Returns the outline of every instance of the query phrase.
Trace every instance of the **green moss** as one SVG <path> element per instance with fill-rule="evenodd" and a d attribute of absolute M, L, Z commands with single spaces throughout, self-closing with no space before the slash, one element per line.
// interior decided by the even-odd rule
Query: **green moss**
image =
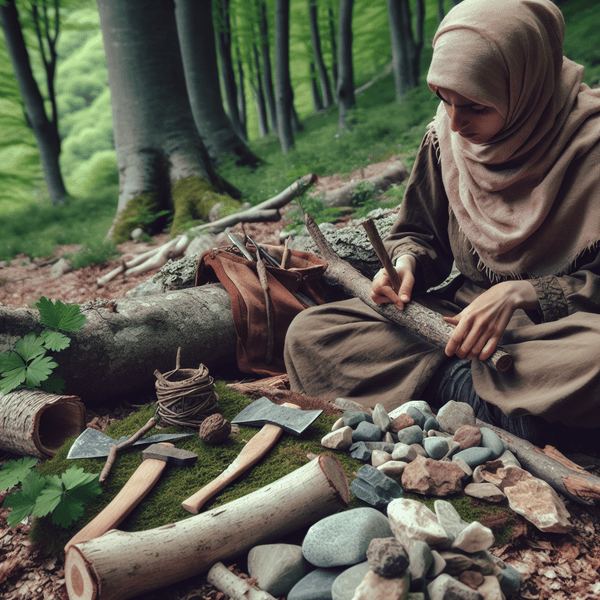
<path fill-rule="evenodd" d="M 125 208 L 119 215 L 112 234 L 112 240 L 117 244 L 130 240 L 131 232 L 138 227 L 143 227 L 148 224 L 144 222 L 148 220 L 146 216 L 156 214 L 161 208 L 159 193 L 152 193 L 148 192 L 131 199 Z"/>
<path fill-rule="evenodd" d="M 198 220 L 205 220 L 213 206 L 218 203 L 222 204 L 221 214 L 228 214 L 241 209 L 241 204 L 228 195 L 217 193 L 211 183 L 199 176 L 179 180 L 173 185 L 172 192 L 174 211 L 174 215 L 171 233 L 175 235 L 185 230 L 191 222 Z"/>
<path fill-rule="evenodd" d="M 230 436 L 226 443 L 216 446 L 205 445 L 196 435 L 177 443 L 177 446 L 197 453 L 199 457 L 195 465 L 185 468 L 168 467 L 157 485 L 120 526 L 125 531 L 137 531 L 157 527 L 191 517 L 181 506 L 181 502 L 217 477 L 237 456 L 245 444 L 260 429 L 241 426 L 239 436 Z M 309 461 L 308 453 L 323 454 L 325 449 L 319 444 L 322 437 L 329 432 L 336 418 L 322 414 L 301 437 L 283 435 L 267 456 L 230 486 L 205 504 L 202 510 L 208 510 L 243 496 L 279 479 Z M 71 537 L 105 507 L 114 497 L 141 463 L 141 450 L 129 449 L 120 453 L 99 497 L 87 507 L 84 516 L 67 530 L 53 525 L 49 517 L 36 519 L 30 537 L 39 542 L 53 554 L 62 555 L 64 546 Z M 66 456 L 73 442 L 73 438 L 65 443 L 56 456 L 40 467 L 43 474 L 61 474 L 75 463 L 87 472 L 99 473 L 104 465 L 105 458 L 68 461 Z M 220 410 L 226 419 L 232 420 L 251 400 L 226 387 L 225 383 L 217 382 L 216 387 L 219 397 Z M 154 415 L 154 405 L 148 405 L 132 416 L 107 428 L 106 434 L 116 439 L 123 435 L 130 435 L 136 431 Z M 350 459 L 346 452 L 331 452 L 339 458 L 350 481 L 361 466 L 360 462 Z M 179 428 L 171 427 L 164 432 L 177 432 Z"/>

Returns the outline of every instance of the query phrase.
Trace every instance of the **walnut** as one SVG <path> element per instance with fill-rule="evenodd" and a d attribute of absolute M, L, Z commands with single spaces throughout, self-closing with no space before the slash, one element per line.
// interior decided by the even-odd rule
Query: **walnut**
<path fill-rule="evenodd" d="M 231 424 L 219 413 L 215 413 L 204 420 L 200 426 L 199 435 L 201 440 L 208 444 L 219 444 L 225 441 L 231 432 Z"/>

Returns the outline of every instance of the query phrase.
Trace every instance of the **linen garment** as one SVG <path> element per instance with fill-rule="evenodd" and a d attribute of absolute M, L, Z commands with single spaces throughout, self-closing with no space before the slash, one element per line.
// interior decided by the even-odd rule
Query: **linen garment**
<path fill-rule="evenodd" d="M 600 427 L 600 253 L 596 244 L 580 254 L 561 275 L 549 275 L 529 279 L 537 293 L 540 309 L 536 311 L 515 311 L 500 344 L 514 359 L 513 367 L 505 372 L 497 372 L 477 359 L 472 360 L 472 373 L 475 390 L 480 398 L 497 406 L 508 416 L 540 415 L 550 422 L 559 422 L 572 427 Z M 433 375 L 448 358 L 444 352 L 406 329 L 391 323 L 356 298 L 307 309 L 294 318 L 286 337 L 285 362 L 292 389 L 312 396 L 349 398 L 369 408 L 380 402 L 388 411 L 411 399 L 419 399 Z M 416 282 L 411 301 L 420 303 L 444 315 L 455 315 L 489 287 L 510 276 L 501 277 L 486 269 L 459 226 L 444 189 L 436 132 L 431 128 L 421 144 L 396 222 L 384 243 L 393 260 L 404 254 L 412 254 L 417 260 Z M 460 274 L 441 290 L 426 291 L 446 280 L 454 263 Z M 572 165 L 567 185 L 577 181 L 578 167 L 576 160 Z M 600 151 L 594 150 L 591 162 L 600 170 Z M 587 170 L 590 164 L 589 152 L 581 166 Z"/>

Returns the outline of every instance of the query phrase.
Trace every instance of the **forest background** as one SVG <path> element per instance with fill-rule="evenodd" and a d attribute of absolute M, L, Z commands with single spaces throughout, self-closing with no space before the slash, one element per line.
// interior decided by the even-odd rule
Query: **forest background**
<path fill-rule="evenodd" d="M 257 7 L 265 7 L 275 92 L 279 90 L 275 66 L 279 43 L 274 26 L 281 0 L 214 0 L 212 7 L 217 43 L 224 30 L 222 8 L 229 7 L 231 53 L 238 90 L 235 106 L 227 103 L 227 83 L 222 63 L 220 73 L 223 104 L 229 115 L 237 109 L 236 132 L 260 164 L 241 166 L 235 156 L 220 156 L 212 161 L 220 176 L 242 193 L 241 199 L 254 204 L 269 198 L 306 173 L 343 175 L 398 154 L 409 166 L 438 101 L 424 84 L 431 53 L 431 41 L 442 14 L 452 7 L 453 1 L 365 0 L 289 0 L 289 57 L 287 61 L 293 94 L 292 144 L 284 145 L 281 130 L 277 132 L 258 104 L 256 49 L 260 35 Z M 119 203 L 119 180 L 107 64 L 96 0 L 0 0 L 2 6 L 16 5 L 34 76 L 44 98 L 47 115 L 52 115 L 46 75 L 34 18 L 48 15 L 49 34 L 54 35 L 57 23 L 52 11 L 59 5 L 59 34 L 56 40 L 56 70 L 54 80 L 58 128 L 60 137 L 60 169 L 67 192 L 66 205 L 52 203 L 41 166 L 40 155 L 10 58 L 4 36 L 0 32 L 0 260 L 9 260 L 22 253 L 36 258 L 51 255 L 56 245 L 83 244 L 82 261 L 99 263 L 115 254 L 114 240 L 105 240 Z M 600 85 L 600 5 L 597 0 L 566 0 L 559 3 L 567 24 L 565 55 L 586 66 L 585 82 L 593 86 Z M 411 10 L 411 28 L 418 44 L 419 5 L 424 8 L 423 43 L 416 69 L 414 89 L 398 92 L 392 67 L 393 56 L 388 5 Z M 356 101 L 344 114 L 340 104 L 328 99 L 317 69 L 309 19 L 310 5 L 316 6 L 322 56 L 334 97 L 341 75 L 337 75 L 340 58 L 339 16 L 351 6 L 351 68 Z M 170 214 L 161 222 L 154 211 L 138 208 L 131 223 L 152 232 L 153 225 L 173 222 Z M 401 187 L 389 191 L 382 204 L 396 205 L 404 192 Z M 311 210 L 319 212 L 324 207 L 313 203 Z"/>

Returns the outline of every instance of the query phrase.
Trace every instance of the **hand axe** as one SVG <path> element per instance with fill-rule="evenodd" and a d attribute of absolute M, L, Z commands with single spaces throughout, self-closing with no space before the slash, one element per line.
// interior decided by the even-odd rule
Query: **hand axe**
<path fill-rule="evenodd" d="M 250 439 L 233 462 L 215 479 L 188 498 L 182 504 L 183 508 L 193 514 L 197 514 L 204 503 L 256 463 L 273 447 L 283 432 L 282 426 L 266 423 L 259 432 Z M 280 405 L 273 405 L 279 408 L 285 407 L 288 411 L 302 412 L 299 406 L 290 403 Z M 322 411 L 311 411 L 320 413 Z"/>
<path fill-rule="evenodd" d="M 117 495 L 99 514 L 74 536 L 65 546 L 65 553 L 70 546 L 99 537 L 108 531 L 117 527 L 131 512 L 155 485 L 168 463 L 177 466 L 187 466 L 192 464 L 199 458 L 195 453 L 185 450 L 179 449 L 168 443 L 158 443 L 142 451 L 142 457 L 143 461 Z"/>

